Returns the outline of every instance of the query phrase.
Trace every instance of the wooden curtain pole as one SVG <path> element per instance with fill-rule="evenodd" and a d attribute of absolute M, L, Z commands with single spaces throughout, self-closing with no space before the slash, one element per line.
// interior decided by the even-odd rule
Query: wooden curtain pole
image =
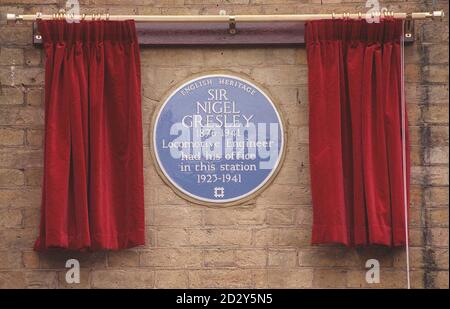
<path fill-rule="evenodd" d="M 82 20 L 90 21 L 97 20 L 134 20 L 138 22 L 218 22 L 230 22 L 230 20 L 236 22 L 286 22 L 303 21 L 327 19 L 356 19 L 386 17 L 392 17 L 398 19 L 442 19 L 444 16 L 444 11 L 402 13 L 398 13 L 391 11 L 386 11 L 371 13 L 337 13 L 315 14 L 298 14 L 276 15 L 110 15 L 109 13 L 103 14 L 85 14 L 77 15 L 68 13 L 44 14 L 40 13 L 32 14 L 7 14 L 7 20 L 12 21 L 30 21 L 59 19 Z"/>

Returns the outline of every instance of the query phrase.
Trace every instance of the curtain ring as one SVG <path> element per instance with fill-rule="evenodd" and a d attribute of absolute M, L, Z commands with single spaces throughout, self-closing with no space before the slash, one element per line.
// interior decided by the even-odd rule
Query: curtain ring
<path fill-rule="evenodd" d="M 108 20 L 109 20 L 110 16 L 109 12 L 108 14 L 107 12 L 106 15 L 105 19 Z"/>
<path fill-rule="evenodd" d="M 84 21 L 86 16 L 86 15 L 84 12 L 81 17 L 81 20 Z"/>
<path fill-rule="evenodd" d="M 362 13 L 360 12 L 358 12 L 358 19 L 360 20 L 362 17 Z"/>
<path fill-rule="evenodd" d="M 335 18 L 335 14 L 336 13 L 332 12 L 332 20 L 336 19 Z"/>

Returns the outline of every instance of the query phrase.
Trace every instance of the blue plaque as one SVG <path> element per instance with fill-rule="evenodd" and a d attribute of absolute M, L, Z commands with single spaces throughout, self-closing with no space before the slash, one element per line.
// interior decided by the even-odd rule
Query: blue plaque
<path fill-rule="evenodd" d="M 184 197 L 192 201 L 204 204 L 235 204 L 247 200 L 264 187 L 276 173 L 283 157 L 285 139 L 283 123 L 277 108 L 268 95 L 254 83 L 237 76 L 225 74 L 210 74 L 191 79 L 172 91 L 156 113 L 152 136 L 152 144 L 158 170 L 165 180 Z"/>

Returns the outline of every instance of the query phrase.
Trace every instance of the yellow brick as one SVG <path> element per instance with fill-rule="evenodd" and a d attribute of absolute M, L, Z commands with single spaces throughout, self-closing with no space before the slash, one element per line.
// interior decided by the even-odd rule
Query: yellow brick
<path fill-rule="evenodd" d="M 195 270 L 189 271 L 189 282 L 190 288 L 222 288 L 226 287 L 231 288 L 248 288 L 252 287 L 252 271 L 243 269 L 225 269 L 219 270 L 214 269 L 210 270 Z"/>
<path fill-rule="evenodd" d="M 128 267 L 134 267 L 139 266 L 139 252 L 135 251 L 128 250 L 126 251 L 108 252 L 108 266 L 111 267 L 121 268 Z"/>
<path fill-rule="evenodd" d="M 11 187 L 24 185 L 24 175 L 23 171 L 15 169 L 0 169 L 0 186 L 5 187 Z"/>
<path fill-rule="evenodd" d="M 297 269 L 288 269 L 284 270 L 276 269 L 268 269 L 268 282 L 269 288 L 308 288 L 312 287 L 313 275 L 313 270 L 305 268 Z"/>
<path fill-rule="evenodd" d="M 200 267 L 202 264 L 202 251 L 196 249 L 174 248 L 158 248 L 150 250 L 141 252 L 140 257 L 140 266 L 161 267 L 172 267 L 185 268 Z"/>
<path fill-rule="evenodd" d="M 155 273 L 155 287 L 158 288 L 188 288 L 188 272 L 181 270 L 157 270 Z"/>
<path fill-rule="evenodd" d="M 347 283 L 346 270 L 332 269 L 314 269 L 313 278 L 313 288 L 345 288 Z"/>
<path fill-rule="evenodd" d="M 204 258 L 205 266 L 208 267 L 229 267 L 234 266 L 236 265 L 235 260 L 235 250 L 231 249 L 208 249 L 204 251 Z"/>
<path fill-rule="evenodd" d="M 11 65 L 19 66 L 23 64 L 24 58 L 24 54 L 23 49 L 1 47 L 0 50 L 0 65 L 13 66 Z"/>
<path fill-rule="evenodd" d="M 20 88 L 12 87 L 5 87 L 3 86 L 0 90 L 0 105 L 19 105 L 23 104 L 24 100 L 24 96 L 22 91 Z"/>
<path fill-rule="evenodd" d="M 185 229 L 177 228 L 164 228 L 158 229 L 158 230 L 156 234 L 158 247 L 159 246 L 164 247 L 189 245 L 189 238 L 188 233 Z"/>
<path fill-rule="evenodd" d="M 132 288 L 150 288 L 154 287 L 154 271 L 145 269 L 134 270 L 128 269 L 126 270 L 94 270 L 91 275 L 92 277 L 92 288 L 121 288 L 125 287 Z"/>
<path fill-rule="evenodd" d="M 0 128 L 0 145 L 7 146 L 20 146 L 24 144 L 24 131 L 20 129 L 4 128 Z"/>
<path fill-rule="evenodd" d="M 289 249 L 281 250 L 269 249 L 268 256 L 268 266 L 273 267 L 292 267 L 296 266 L 297 253 L 295 249 Z"/>
<path fill-rule="evenodd" d="M 188 231 L 190 244 L 194 246 L 243 246 L 250 245 L 251 239 L 251 231 L 248 229 L 192 229 Z"/>

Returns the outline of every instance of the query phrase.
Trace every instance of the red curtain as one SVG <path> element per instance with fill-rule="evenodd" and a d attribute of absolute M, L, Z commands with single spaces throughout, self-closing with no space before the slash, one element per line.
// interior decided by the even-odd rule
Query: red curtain
<path fill-rule="evenodd" d="M 54 247 L 77 250 L 121 249 L 144 244 L 143 152 L 142 140 L 139 48 L 133 21 L 102 21 L 71 23 L 64 21 L 39 21 L 39 30 L 42 35 L 46 54 L 45 83 L 45 155 L 40 234 L 35 244 L 35 250 L 43 250 Z"/>
<path fill-rule="evenodd" d="M 390 246 L 400 246 L 405 244 L 404 191 L 402 162 L 401 91 L 401 49 L 402 21 L 386 19 L 378 23 L 369 24 L 364 20 L 354 20 L 314 21 L 307 23 L 306 29 L 309 87 L 309 108 L 310 160 L 313 212 L 312 243 L 340 243 L 348 246 L 374 244 Z M 407 156 L 407 178 L 409 183 L 409 150 Z"/>

